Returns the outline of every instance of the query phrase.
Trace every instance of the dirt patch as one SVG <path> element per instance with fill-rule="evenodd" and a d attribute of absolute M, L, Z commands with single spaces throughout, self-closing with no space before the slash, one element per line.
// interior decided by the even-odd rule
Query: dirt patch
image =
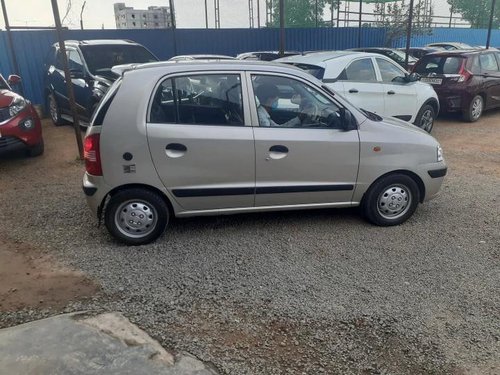
<path fill-rule="evenodd" d="M 68 302 L 83 299 L 93 295 L 100 289 L 97 285 L 82 274 L 63 267 L 47 256 L 42 254 L 28 244 L 12 241 L 7 236 L 0 234 L 0 311 L 14 311 L 26 308 L 63 308 Z"/>

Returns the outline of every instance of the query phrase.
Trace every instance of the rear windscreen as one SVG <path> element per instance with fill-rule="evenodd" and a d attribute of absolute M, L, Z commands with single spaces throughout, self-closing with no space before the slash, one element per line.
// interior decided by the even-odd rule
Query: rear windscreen
<path fill-rule="evenodd" d="M 460 72 L 463 62 L 464 58 L 455 56 L 424 56 L 419 62 L 415 68 L 415 72 L 421 74 L 429 74 L 433 73 L 438 74 L 457 74 Z"/>
<path fill-rule="evenodd" d="M 324 76 L 324 68 L 318 66 L 307 64 L 295 63 L 291 63 L 291 65 L 295 66 L 303 70 L 320 80 L 322 80 Z"/>

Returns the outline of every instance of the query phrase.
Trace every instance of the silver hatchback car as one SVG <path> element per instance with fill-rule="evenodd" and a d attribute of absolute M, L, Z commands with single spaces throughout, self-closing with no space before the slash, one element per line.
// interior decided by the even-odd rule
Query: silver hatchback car
<path fill-rule="evenodd" d="M 419 203 L 432 199 L 438 193 L 447 170 L 440 145 L 433 137 L 417 127 L 396 119 L 383 118 L 354 106 L 310 75 L 296 68 L 279 64 L 243 61 L 216 62 L 162 63 L 115 67 L 115 72 L 121 76 L 104 97 L 94 115 L 84 141 L 86 172 L 83 179 L 83 189 L 90 207 L 100 220 L 103 215 L 106 227 L 113 236 L 127 244 L 138 245 L 154 241 L 163 233 L 172 217 L 229 214 L 261 211 L 360 206 L 363 214 L 373 224 L 384 226 L 401 224 L 413 214 Z"/>

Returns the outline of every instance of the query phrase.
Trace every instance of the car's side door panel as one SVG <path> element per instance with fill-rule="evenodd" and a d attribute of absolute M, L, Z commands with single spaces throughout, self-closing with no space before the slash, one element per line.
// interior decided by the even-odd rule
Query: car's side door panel
<path fill-rule="evenodd" d="M 254 207 L 255 173 L 255 158 L 254 137 L 252 128 L 246 125 L 250 122 L 248 111 L 245 109 L 241 124 L 237 125 L 228 122 L 222 125 L 218 122 L 229 118 L 229 112 L 221 117 L 215 116 L 224 109 L 224 99 L 236 94 L 241 101 L 241 77 L 239 73 L 230 73 L 236 83 L 232 84 L 220 95 L 215 93 L 215 89 L 219 90 L 221 85 L 216 82 L 218 77 L 223 74 L 207 73 L 201 77 L 193 75 L 165 79 L 157 90 L 151 106 L 151 115 L 147 124 L 147 134 L 150 151 L 157 172 L 164 185 L 180 206 L 187 210 L 206 210 Z M 164 117 L 165 113 L 158 115 L 157 111 L 167 111 L 170 117 Z M 192 85 L 188 80 L 198 82 L 197 89 Z M 214 83 L 213 85 L 201 83 L 202 79 Z M 185 87 L 179 88 L 181 79 L 186 83 Z M 168 79 L 175 84 L 168 86 Z M 174 99 L 171 92 L 177 92 Z M 246 98 L 243 107 L 247 107 Z"/>
<path fill-rule="evenodd" d="M 251 101 L 252 113 L 252 122 L 255 140 L 256 164 L 256 190 L 255 203 L 257 207 L 331 204 L 350 205 L 356 183 L 359 159 L 359 139 L 357 130 L 346 131 L 339 128 L 317 127 L 302 120 L 300 124 L 287 124 L 263 126 L 259 122 L 258 109 L 255 101 Z M 310 88 L 306 83 L 276 74 L 254 72 L 248 74 L 248 85 L 252 91 L 259 84 L 268 84 L 273 81 L 278 85 L 286 86 L 288 80 Z M 326 107 L 331 108 L 335 105 L 331 98 L 327 98 L 331 105 Z M 278 119 L 274 118 L 272 111 L 271 119 L 279 123 Z M 339 116 L 336 111 L 329 116 Z M 249 97 L 254 98 L 251 90 Z M 307 97 L 301 97 L 305 102 Z M 302 113 L 299 108 L 297 114 Z"/>

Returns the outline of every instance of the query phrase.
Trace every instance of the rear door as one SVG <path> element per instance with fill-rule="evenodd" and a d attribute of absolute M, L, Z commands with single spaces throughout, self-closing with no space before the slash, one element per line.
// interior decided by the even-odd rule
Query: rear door
<path fill-rule="evenodd" d="M 405 121 L 409 121 L 415 117 L 418 110 L 417 96 L 415 84 L 404 81 L 405 74 L 406 72 L 395 63 L 394 63 L 388 59 L 380 58 L 375 58 L 377 68 L 378 68 L 384 87 L 385 109 L 386 116 L 396 117 Z"/>
<path fill-rule="evenodd" d="M 88 123 L 90 121 L 89 114 L 87 109 L 90 105 L 90 100 L 92 96 L 92 91 L 88 83 L 88 77 L 85 77 L 85 72 L 82 58 L 76 49 L 71 48 L 67 50 L 68 64 L 69 70 L 73 78 L 71 79 L 79 117 Z"/>
<path fill-rule="evenodd" d="M 157 171 L 164 185 L 179 204 L 186 210 L 212 210 L 222 208 L 254 207 L 255 171 L 255 153 L 253 132 L 250 123 L 247 99 L 243 98 L 242 92 L 246 92 L 245 84 L 239 72 L 207 72 L 172 76 L 164 79 L 159 85 L 151 102 L 147 128 L 150 151 Z"/>
<path fill-rule="evenodd" d="M 328 205 L 350 205 L 357 177 L 359 158 L 359 139 L 357 130 L 346 131 L 342 130 L 340 115 L 340 105 L 307 83 L 297 78 L 275 74 L 254 72 L 248 76 L 250 89 L 255 93 L 262 95 L 260 87 L 280 87 L 277 101 L 277 105 L 281 112 L 288 111 L 290 120 L 285 123 L 274 117 L 274 108 L 263 108 L 257 105 L 255 100 L 252 104 L 252 121 L 255 136 L 256 164 L 256 190 L 255 205 L 261 207 L 265 206 Z M 289 99 L 289 91 L 293 92 L 292 99 Z"/>
<path fill-rule="evenodd" d="M 385 104 L 384 85 L 378 80 L 371 56 L 351 61 L 340 75 L 338 80 L 342 82 L 344 88 L 343 92 L 345 97 L 352 103 L 359 107 L 384 116 L 385 108 Z"/>

